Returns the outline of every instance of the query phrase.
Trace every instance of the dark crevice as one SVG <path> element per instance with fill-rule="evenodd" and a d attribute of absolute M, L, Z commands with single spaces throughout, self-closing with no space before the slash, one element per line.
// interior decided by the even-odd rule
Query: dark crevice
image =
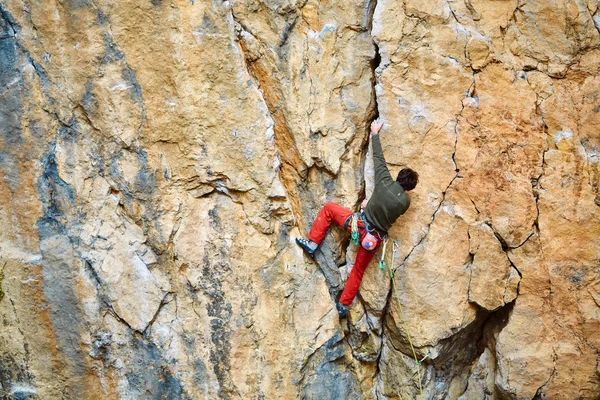
<path fill-rule="evenodd" d="M 371 104 L 369 105 L 370 111 L 369 115 L 367 118 L 367 125 L 365 128 L 367 133 L 366 138 L 360 151 L 361 157 L 361 162 L 360 162 L 362 174 L 360 181 L 360 185 L 355 208 L 358 209 L 363 200 L 365 200 L 366 196 L 365 169 L 370 140 L 370 126 L 373 121 L 377 120 L 380 116 L 377 98 L 376 88 L 377 82 L 377 69 L 381 64 L 381 55 L 377 43 L 373 40 L 372 42 L 374 50 L 373 58 L 370 60 L 371 78 Z M 370 25 L 372 28 L 372 20 L 377 1 L 374 1 L 370 13 Z M 369 7 L 372 6 L 370 2 Z"/>
<path fill-rule="evenodd" d="M 556 374 L 557 373 L 556 364 L 557 355 L 555 350 L 553 350 L 552 358 L 554 363 L 553 368 L 547 380 L 537 389 L 535 394 L 532 400 L 542 400 L 547 399 L 547 397 L 544 393 L 544 389 L 550 381 Z"/>
<path fill-rule="evenodd" d="M 133 332 L 141 333 L 138 331 L 134 328 L 124 319 L 117 313 L 111 305 L 104 303 L 107 308 L 107 312 L 113 316 L 113 317 L 126 326 Z"/>
<path fill-rule="evenodd" d="M 165 305 L 170 303 L 173 299 L 171 297 L 172 292 L 167 292 L 163 297 L 155 313 L 152 318 L 148 323 L 141 333 L 144 335 L 152 325 L 158 316 Z"/>
<path fill-rule="evenodd" d="M 286 43 L 290 35 L 298 20 L 298 16 L 294 16 L 293 20 L 291 22 L 287 20 L 283 31 L 280 38 L 278 45 L 279 48 L 283 47 Z"/>
<path fill-rule="evenodd" d="M 379 66 L 380 66 L 382 59 L 381 55 L 379 51 L 379 47 L 377 43 L 373 42 L 375 53 L 375 54 L 373 58 L 370 63 L 371 69 L 373 73 L 373 90 L 375 89 L 376 79 L 376 71 Z M 376 92 L 374 92 L 375 94 L 375 112 L 374 119 L 377 119 L 379 116 L 378 109 Z"/>
<path fill-rule="evenodd" d="M 2 289 L 2 284 L 4 276 L 4 272 L 7 262 L 5 262 L 0 270 L 0 301 L 2 300 L 5 295 L 5 294 Z"/>
<path fill-rule="evenodd" d="M 91 261 L 85 259 L 83 260 L 85 268 L 91 276 L 93 278 L 97 291 L 100 293 L 104 285 L 102 280 L 95 269 L 93 267 Z"/>
<path fill-rule="evenodd" d="M 370 65 L 372 76 L 371 80 L 372 88 L 371 92 L 372 100 L 372 112 L 371 116 L 368 120 L 369 124 L 366 128 L 370 133 L 370 124 L 380 118 L 380 114 L 377 96 L 377 71 L 381 65 L 382 59 L 379 47 L 373 36 L 372 32 L 374 21 L 374 13 L 377 6 L 377 0 L 369 2 L 368 6 L 369 18 L 368 29 L 371 35 L 374 51 L 374 56 L 370 61 Z M 380 396 L 382 361 L 383 346 L 386 344 L 386 328 L 385 319 L 391 307 L 391 299 L 393 296 L 393 286 L 392 277 L 388 277 L 390 284 L 385 303 L 379 318 L 380 328 L 380 345 L 374 362 L 376 367 L 374 374 L 376 382 L 375 385 L 377 398 L 381 397 Z M 367 140 L 362 152 L 363 156 L 362 164 L 364 167 L 369 145 L 369 140 Z M 365 199 L 366 195 L 364 188 L 356 203 L 359 204 Z M 365 174 L 363 168 L 363 189 L 364 187 L 364 178 Z M 368 312 L 363 302 L 363 307 L 366 313 Z M 371 328 L 369 334 L 375 334 Z M 392 270 L 395 267 L 391 265 Z"/>
<path fill-rule="evenodd" d="M 471 285 L 472 281 L 473 269 L 474 254 L 470 253 L 469 254 L 469 260 L 466 264 L 465 269 L 468 269 L 469 273 L 469 280 L 467 288 L 467 295 L 466 297 L 469 302 L 471 298 Z"/>
<path fill-rule="evenodd" d="M 368 16 L 366 29 L 370 34 L 372 38 L 372 33 L 374 18 L 374 12 L 377 5 L 377 0 L 370 0 L 368 4 L 367 5 L 367 14 Z M 377 53 L 378 55 L 378 51 L 377 49 Z"/>
<path fill-rule="evenodd" d="M 4 7 L 1 2 L 0 5 L 0 17 L 7 23 L 7 27 L 12 31 L 12 35 L 9 36 L 15 37 L 17 34 L 17 30 L 19 29 L 19 25 L 17 23 L 12 17 L 4 8 Z M 6 37 L 2 37 L 3 40 Z"/>
<path fill-rule="evenodd" d="M 88 272 L 94 281 L 95 287 L 96 285 L 97 295 L 99 299 L 104 305 L 107 311 L 120 322 L 127 326 L 132 332 L 137 332 L 126 320 L 119 316 L 112 306 L 108 297 L 104 292 L 103 288 L 104 286 L 104 282 L 93 267 L 91 261 L 84 259 L 83 261 L 85 268 Z"/>
<path fill-rule="evenodd" d="M 500 244 L 503 251 L 506 252 L 511 248 L 505 240 L 493 227 L 491 222 L 489 221 L 485 221 L 484 223 L 491 229 L 494 235 Z"/>
<path fill-rule="evenodd" d="M 496 355 L 495 344 L 495 337 L 506 327 L 515 304 L 515 300 L 512 301 L 492 312 L 489 312 L 478 306 L 478 315 L 481 319 L 481 324 L 472 343 L 475 343 L 475 348 L 476 352 L 473 357 L 471 363 L 467 365 L 467 366 L 477 362 L 484 352 L 486 348 L 490 350 L 492 354 Z M 467 385 L 462 395 L 467 392 L 469 386 Z"/>

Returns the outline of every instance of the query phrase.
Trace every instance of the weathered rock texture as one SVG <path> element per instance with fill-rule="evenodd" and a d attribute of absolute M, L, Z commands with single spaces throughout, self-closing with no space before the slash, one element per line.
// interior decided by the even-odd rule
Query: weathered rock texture
<path fill-rule="evenodd" d="M 417 366 L 425 399 L 592 399 L 600 397 L 600 18 L 597 0 L 487 0 L 211 1 L 1 0 L 0 9 L 0 397 L 20 399 L 205 398 L 404 399 L 418 396 Z M 411 194 L 412 206 L 389 233 L 400 244 L 392 259 L 401 310 L 387 274 L 372 263 L 347 322 L 340 323 L 332 303 L 351 266 L 354 250 L 341 230 L 333 229 L 314 261 L 304 256 L 292 239 L 306 233 L 321 205 L 331 200 L 353 209 L 372 191 L 372 163 L 368 155 L 368 126 L 376 116 L 384 117 L 383 145 L 392 173 L 407 164 L 420 172 L 420 185 Z M 407 335 L 414 344 L 421 365 L 414 363 Z"/>

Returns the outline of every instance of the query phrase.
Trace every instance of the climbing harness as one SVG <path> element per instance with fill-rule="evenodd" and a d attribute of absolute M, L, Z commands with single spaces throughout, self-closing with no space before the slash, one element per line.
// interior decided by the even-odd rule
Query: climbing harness
<path fill-rule="evenodd" d="M 383 270 L 387 266 L 392 284 L 398 304 L 400 314 L 404 327 L 416 365 L 416 369 L 420 394 L 421 396 L 423 395 L 421 382 L 420 367 L 421 363 L 428 357 L 429 351 L 423 359 L 419 360 L 417 357 L 408 328 L 408 324 L 404 315 L 402 306 L 396 285 L 392 268 L 393 267 L 396 255 L 399 249 L 398 241 L 394 239 L 392 246 L 392 250 L 391 263 L 386 266 L 385 259 L 387 241 L 387 237 L 384 241 L 384 245 L 382 255 L 380 262 L 380 269 Z"/>
<path fill-rule="evenodd" d="M 363 248 L 368 251 L 372 251 L 376 249 L 379 241 L 374 235 L 370 233 L 370 229 L 367 221 L 363 213 L 354 213 L 349 220 L 351 228 L 351 238 L 354 245 L 358 245 L 360 241 L 360 243 Z M 365 234 L 361 241 L 358 227 L 358 223 L 361 218 L 365 230 Z M 347 227 L 348 224 L 348 220 L 344 226 Z M 377 235 L 381 238 L 380 234 Z"/>

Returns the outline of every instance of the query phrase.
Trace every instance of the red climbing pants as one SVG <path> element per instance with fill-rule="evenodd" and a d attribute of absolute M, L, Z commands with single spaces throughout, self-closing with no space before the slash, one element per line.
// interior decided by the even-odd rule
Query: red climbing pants
<path fill-rule="evenodd" d="M 319 213 L 311 228 L 308 238 L 312 241 L 318 244 L 323 240 L 332 221 L 343 227 L 344 227 L 346 220 L 352 216 L 353 212 L 337 204 L 331 202 L 325 204 Z M 359 245 L 359 247 L 355 262 L 339 301 L 343 304 L 350 305 L 354 299 L 357 293 L 365 271 L 369 263 L 373 258 L 375 254 L 375 250 L 380 246 L 378 241 L 376 248 L 372 251 L 367 251 Z M 362 240 L 365 234 L 364 224 L 360 220 L 358 224 L 359 230 L 359 240 Z M 351 224 L 348 224 L 348 231 L 351 232 Z"/>

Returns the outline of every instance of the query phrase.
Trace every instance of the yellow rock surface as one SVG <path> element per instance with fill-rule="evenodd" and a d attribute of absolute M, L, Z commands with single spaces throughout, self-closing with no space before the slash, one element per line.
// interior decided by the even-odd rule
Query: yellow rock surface
<path fill-rule="evenodd" d="M 0 398 L 81 399 L 134 398 L 475 399 L 596 399 L 600 394 L 600 16 L 597 0 L 478 0 L 278 1 L 256 0 L 205 1 L 6 0 L 0 6 L 0 294 Z M 379 115 L 386 122 L 380 137 L 392 175 L 407 165 L 420 172 L 420 183 L 410 195 L 411 207 L 391 229 L 386 260 L 394 271 L 393 280 L 372 261 L 347 320 L 339 320 L 334 303 L 350 272 L 356 251 L 340 228 L 332 229 L 314 259 L 304 255 L 293 239 L 305 236 L 321 206 L 331 200 L 353 210 L 374 190 L 368 126 Z"/>

